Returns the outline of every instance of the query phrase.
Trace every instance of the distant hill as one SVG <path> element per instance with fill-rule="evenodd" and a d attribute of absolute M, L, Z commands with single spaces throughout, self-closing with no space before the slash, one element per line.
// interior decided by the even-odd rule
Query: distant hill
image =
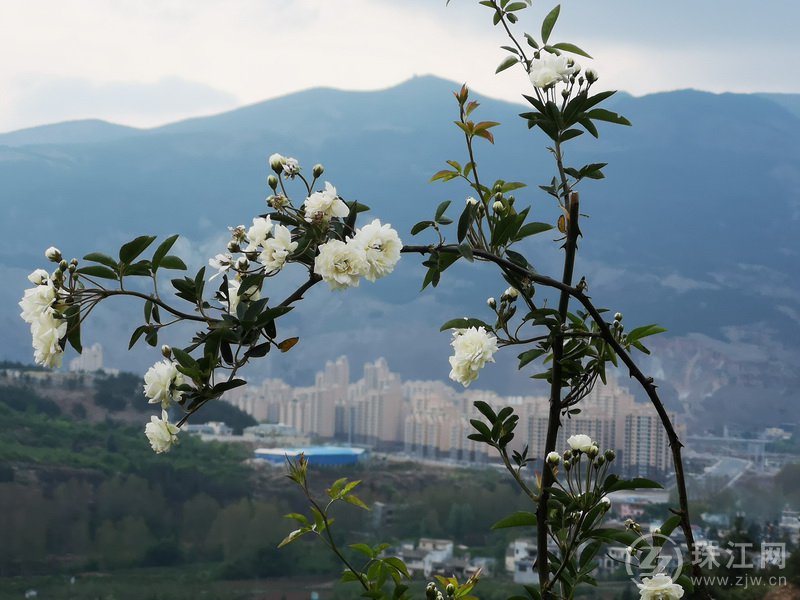
<path fill-rule="evenodd" d="M 754 402 L 767 386 L 792 406 L 797 401 L 800 321 L 800 285 L 796 279 L 800 217 L 800 96 L 716 94 L 688 90 L 640 97 L 619 94 L 611 104 L 635 126 L 602 128 L 600 141 L 580 139 L 568 151 L 568 162 L 608 161 L 607 179 L 582 188 L 583 230 L 576 273 L 586 276 L 596 303 L 625 313 L 626 324 L 657 322 L 669 328 L 648 368 L 664 380 L 663 389 L 687 406 L 735 387 Z M 346 198 L 356 198 L 372 207 L 376 216 L 395 225 L 408 242 L 410 225 L 430 214 L 440 200 L 451 199 L 457 207 L 468 193 L 464 186 L 427 183 L 448 157 L 464 162 L 463 138 L 452 124 L 456 107 L 451 92 L 460 85 L 432 77 L 418 77 L 379 93 L 313 89 L 210 117 L 196 118 L 144 131 L 94 121 L 67 123 L 0 135 L 0 273 L 9 283 L 0 290 L 0 325 L 5 336 L 0 358 L 29 361 L 29 337 L 15 307 L 29 271 L 42 264 L 41 250 L 55 243 L 71 258 L 99 248 L 109 252 L 138 233 L 186 235 L 179 249 L 193 257 L 195 268 L 225 246 L 228 225 L 243 223 L 265 209 L 267 158 L 273 151 L 297 157 L 307 168 L 319 161 L 327 167 L 325 175 Z M 484 297 L 499 294 L 505 284 L 488 268 L 454 268 L 446 279 L 456 284 L 417 296 L 422 270 L 417 259 L 406 256 L 395 277 L 341 295 L 321 288 L 309 292 L 303 307 L 284 320 L 289 331 L 301 334 L 301 344 L 286 356 L 272 357 L 250 373 L 250 377 L 280 376 L 295 383 L 308 382 L 325 361 L 346 352 L 354 365 L 384 355 L 403 378 L 447 378 L 448 337 L 437 326 L 453 316 L 484 311 Z M 517 194 L 520 205 L 532 204 L 537 220 L 554 222 L 559 211 L 537 187 L 552 178 L 553 169 L 541 135 L 529 132 L 518 116 L 523 105 L 482 98 L 478 117 L 499 121 L 495 148 L 481 142 L 476 153 L 484 179 L 524 180 L 531 185 Z M 142 349 L 128 355 L 124 343 L 133 327 L 120 313 L 138 320 L 141 308 L 119 301 L 113 311 L 100 311 L 86 338 L 103 342 L 110 363 L 140 372 L 159 357 Z M 485 370 L 478 384 L 505 392 L 529 391 L 530 381 L 508 361 Z M 527 246 L 539 271 L 555 271 L 561 256 L 546 234 Z M 275 280 L 271 297 L 287 292 L 290 275 Z"/>
<path fill-rule="evenodd" d="M 100 120 L 93 119 L 71 121 L 28 128 L 7 133 L 0 134 L 0 146 L 20 146 L 50 144 L 70 144 L 106 142 L 141 133 L 141 130 Z"/>

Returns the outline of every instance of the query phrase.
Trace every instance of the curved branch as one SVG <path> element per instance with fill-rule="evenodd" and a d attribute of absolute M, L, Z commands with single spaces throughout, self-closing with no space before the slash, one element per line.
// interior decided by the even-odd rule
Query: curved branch
<path fill-rule="evenodd" d="M 675 476 L 680 508 L 677 514 L 681 517 L 681 526 L 686 538 L 689 554 L 693 553 L 695 545 L 689 517 L 688 497 L 686 488 L 681 451 L 682 445 L 667 412 L 657 393 L 652 377 L 645 376 L 633 359 L 614 336 L 601 314 L 588 297 L 579 289 L 552 278 L 534 272 L 486 251 L 475 249 L 472 256 L 495 264 L 535 283 L 556 289 L 576 299 L 587 311 L 598 326 L 604 338 L 628 368 L 630 376 L 637 380 L 647 394 L 659 417 L 669 440 L 675 471 Z M 429 254 L 433 252 L 460 253 L 456 245 L 433 246 L 403 246 L 402 253 Z M 698 591 L 705 598 L 711 598 L 702 583 L 702 579 L 697 579 L 700 583 Z M 702 576 L 702 571 L 698 563 L 692 566 L 694 576 L 698 578 Z"/>
<path fill-rule="evenodd" d="M 173 308 L 158 298 L 153 297 L 143 293 L 130 290 L 105 290 L 101 292 L 102 297 L 121 296 L 131 296 L 150 301 L 162 308 L 174 316 L 186 320 L 208 323 L 209 320 L 201 316 L 183 312 Z"/>

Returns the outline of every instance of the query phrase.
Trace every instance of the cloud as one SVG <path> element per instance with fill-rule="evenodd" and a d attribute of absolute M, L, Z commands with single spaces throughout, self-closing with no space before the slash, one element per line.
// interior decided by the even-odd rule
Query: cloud
<path fill-rule="evenodd" d="M 673 273 L 665 277 L 658 278 L 658 281 L 662 286 L 667 287 L 682 293 L 694 290 L 716 290 L 721 289 L 719 285 L 710 282 L 694 280 L 675 273 Z"/>

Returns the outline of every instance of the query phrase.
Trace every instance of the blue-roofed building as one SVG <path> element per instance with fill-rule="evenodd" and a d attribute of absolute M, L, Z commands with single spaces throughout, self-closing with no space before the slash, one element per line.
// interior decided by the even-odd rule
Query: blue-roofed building
<path fill-rule="evenodd" d="M 353 465 L 366 458 L 368 452 L 362 448 L 335 446 L 311 446 L 300 448 L 260 448 L 255 450 L 255 457 L 276 464 L 285 464 L 287 458 L 294 459 L 303 454 L 312 466 L 334 466 Z"/>

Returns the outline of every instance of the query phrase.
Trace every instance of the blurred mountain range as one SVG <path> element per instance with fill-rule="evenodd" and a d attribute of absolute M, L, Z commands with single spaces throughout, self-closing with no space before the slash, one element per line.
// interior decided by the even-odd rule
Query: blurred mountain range
<path fill-rule="evenodd" d="M 576 273 L 586 278 L 595 303 L 624 313 L 627 326 L 658 322 L 670 331 L 651 343 L 655 353 L 645 362 L 676 411 L 690 410 L 700 430 L 722 410 L 736 422 L 753 426 L 797 421 L 800 351 L 800 290 L 798 262 L 800 223 L 800 94 L 712 94 L 689 90 L 638 97 L 618 93 L 606 106 L 628 117 L 634 126 L 601 128 L 599 141 L 581 138 L 567 146 L 567 163 L 608 162 L 605 181 L 582 184 L 583 233 Z M 439 201 L 450 199 L 458 212 L 469 190 L 459 183 L 428 183 L 447 158 L 466 162 L 453 92 L 460 84 L 431 77 L 418 77 L 379 93 L 314 89 L 221 114 L 144 130 L 98 121 L 59 123 L 0 135 L 0 274 L 7 283 L 0 290 L 1 359 L 30 361 L 30 339 L 16 307 L 30 271 L 45 265 L 42 252 L 56 244 L 68 258 L 96 250 L 111 253 L 135 235 L 182 233 L 177 249 L 195 270 L 226 246 L 229 226 L 244 223 L 265 210 L 267 157 L 274 152 L 297 157 L 308 172 L 315 162 L 325 164 L 325 176 L 343 196 L 370 205 L 375 216 L 393 224 L 407 243 L 412 223 L 430 217 Z M 418 294 L 423 271 L 418 257 L 406 256 L 395 276 L 342 294 L 316 286 L 296 311 L 282 320 L 284 331 L 301 334 L 301 344 L 287 356 L 271 357 L 248 374 L 254 379 L 277 375 L 294 383 L 308 382 L 325 361 L 347 353 L 353 366 L 382 355 L 404 379 L 448 377 L 449 337 L 437 329 L 446 319 L 467 314 L 486 318 L 485 297 L 499 295 L 506 285 L 489 267 L 455 266 L 439 288 Z M 536 185 L 548 183 L 555 171 L 544 137 L 517 116 L 525 106 L 482 98 L 477 119 L 500 121 L 494 147 L 481 140 L 476 154 L 482 180 L 506 179 L 530 184 L 517 194 L 517 206 L 531 205 L 535 220 L 555 222 L 559 210 Z M 121 301 L 99 312 L 84 334 L 85 343 L 102 342 L 110 365 L 140 372 L 159 357 L 150 348 L 126 352 L 126 343 L 142 312 L 138 305 Z M 477 385 L 506 393 L 529 393 L 529 373 L 516 373 L 512 359 L 486 368 Z M 527 256 L 540 272 L 559 273 L 560 250 L 547 232 L 526 244 Z M 303 277 L 300 272 L 276 278 L 269 295 L 281 296 Z M 421 234 L 415 243 L 433 241 Z M 304 200 L 298 186 L 295 202 Z"/>

